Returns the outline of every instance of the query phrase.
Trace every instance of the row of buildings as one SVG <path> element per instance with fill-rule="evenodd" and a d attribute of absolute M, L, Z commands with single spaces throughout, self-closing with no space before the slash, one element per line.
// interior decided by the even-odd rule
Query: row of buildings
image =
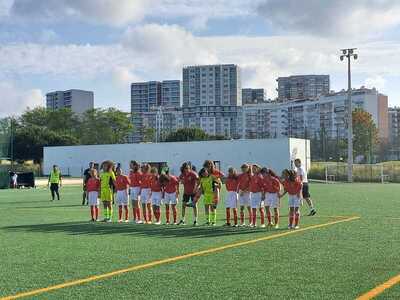
<path fill-rule="evenodd" d="M 165 135 L 180 128 L 191 127 L 201 128 L 210 135 L 221 135 L 231 139 L 244 138 L 305 137 L 319 137 L 322 133 L 331 138 L 346 138 L 346 105 L 347 91 L 331 92 L 329 75 L 313 75 L 282 77 L 277 79 L 278 87 L 278 98 L 274 100 L 267 99 L 264 89 L 241 88 L 241 69 L 235 64 L 220 65 L 191 66 L 183 68 L 182 80 L 155 81 L 135 83 L 131 83 L 131 110 L 135 131 L 131 138 L 131 142 L 142 142 L 147 128 L 154 128 L 158 134 Z M 352 99 L 354 107 L 362 108 L 371 114 L 378 128 L 380 138 L 389 139 L 388 118 L 388 98 L 374 89 L 361 88 L 352 90 Z"/>
<path fill-rule="evenodd" d="M 221 135 L 231 139 L 248 138 L 265 138 L 294 137 L 319 138 L 322 134 L 329 138 L 347 138 L 346 112 L 347 92 L 343 90 L 338 92 L 331 92 L 329 75 L 303 75 L 277 78 L 277 99 L 267 99 L 266 91 L 261 88 L 242 88 L 240 67 L 233 64 L 188 66 L 182 69 L 182 79 L 174 80 L 139 82 L 131 84 L 131 111 L 134 130 L 128 141 L 136 143 L 145 141 L 147 129 L 155 131 L 159 140 L 167 134 L 180 128 L 193 127 L 200 128 L 211 135 Z M 379 131 L 379 137 L 390 142 L 391 144 L 400 146 L 400 108 L 388 108 L 388 97 L 373 89 L 361 88 L 352 90 L 352 99 L 354 107 L 362 108 L 371 114 Z M 53 91 L 45 96 L 48 109 L 70 108 L 79 114 L 94 107 L 94 92 L 78 90 Z"/>

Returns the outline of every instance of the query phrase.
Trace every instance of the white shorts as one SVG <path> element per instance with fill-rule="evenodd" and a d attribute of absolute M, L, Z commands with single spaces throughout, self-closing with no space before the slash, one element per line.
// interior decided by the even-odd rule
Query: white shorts
<path fill-rule="evenodd" d="M 98 206 L 99 204 L 99 199 L 98 195 L 99 196 L 97 191 L 93 191 L 88 193 L 88 204 L 91 206 Z"/>
<path fill-rule="evenodd" d="M 159 206 L 161 206 L 162 202 L 162 193 L 160 192 L 152 192 L 151 197 L 151 199 L 152 205 Z"/>
<path fill-rule="evenodd" d="M 278 193 L 266 193 L 265 206 L 268 206 L 272 208 L 278 208 L 279 206 L 279 200 Z"/>
<path fill-rule="evenodd" d="M 225 207 L 228 208 L 237 208 L 238 196 L 237 192 L 229 191 L 228 190 L 227 196 L 225 200 Z"/>
<path fill-rule="evenodd" d="M 140 200 L 140 189 L 141 191 L 140 187 L 130 187 L 130 197 L 131 201 L 136 201 Z"/>
<path fill-rule="evenodd" d="M 240 206 L 246 206 L 246 207 L 250 206 L 250 192 L 240 192 L 239 195 L 239 202 Z"/>
<path fill-rule="evenodd" d="M 288 201 L 289 207 L 296 207 L 294 208 L 300 207 L 301 201 L 300 197 L 299 197 L 296 195 L 289 195 L 289 203 Z"/>
<path fill-rule="evenodd" d="M 258 193 L 251 193 L 251 208 L 259 208 L 261 205 L 262 200 L 262 196 L 261 192 L 256 192 Z"/>
<path fill-rule="evenodd" d="M 126 190 L 122 190 L 124 191 L 117 191 L 116 200 L 118 206 L 128 206 L 129 197 L 128 196 Z"/>
<path fill-rule="evenodd" d="M 164 204 L 169 205 L 167 204 L 176 205 L 177 203 L 177 197 L 175 192 L 173 193 L 165 193 L 164 198 Z"/>
<path fill-rule="evenodd" d="M 150 198 L 151 193 L 151 189 L 149 188 L 145 188 L 141 189 L 141 191 L 140 197 L 142 204 L 152 203 L 151 202 L 151 196 Z"/>

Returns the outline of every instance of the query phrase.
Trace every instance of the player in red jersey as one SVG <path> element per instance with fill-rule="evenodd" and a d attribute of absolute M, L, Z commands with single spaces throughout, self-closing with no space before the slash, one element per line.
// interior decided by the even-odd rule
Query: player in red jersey
<path fill-rule="evenodd" d="M 142 210 L 143 222 L 146 224 L 151 224 L 152 222 L 152 215 L 151 194 L 151 185 L 153 177 L 153 176 L 150 172 L 151 168 L 149 164 L 143 164 L 142 167 L 141 186 L 140 201 L 141 199 Z"/>
<path fill-rule="evenodd" d="M 151 201 L 152 205 L 153 213 L 155 217 L 155 225 L 161 225 L 161 206 L 163 190 L 159 179 L 159 176 L 157 168 L 152 167 L 151 170 L 152 177 L 151 182 Z"/>
<path fill-rule="evenodd" d="M 120 224 L 123 220 L 122 218 L 123 208 L 125 212 L 125 218 L 124 222 L 129 222 L 129 211 L 128 207 L 129 199 L 129 190 L 130 182 L 128 176 L 124 175 L 122 170 L 120 166 L 116 170 L 116 178 L 115 185 L 117 193 L 116 192 L 116 197 L 118 208 L 118 221 Z"/>
<path fill-rule="evenodd" d="M 284 179 L 283 184 L 285 192 L 279 196 L 281 197 L 288 193 L 289 197 L 289 222 L 288 229 L 298 229 L 299 227 L 300 213 L 299 209 L 301 202 L 302 193 L 301 195 L 302 187 L 302 182 L 298 178 L 296 172 L 292 170 L 285 169 L 282 173 Z"/>
<path fill-rule="evenodd" d="M 266 214 L 268 222 L 267 226 L 270 227 L 274 226 L 277 230 L 279 227 L 279 217 L 280 199 L 279 194 L 281 187 L 280 181 L 277 175 L 270 169 L 264 168 L 260 171 L 263 176 L 263 197 Z M 273 208 L 274 212 L 274 223 L 272 223 L 271 208 Z"/>
<path fill-rule="evenodd" d="M 98 217 L 99 213 L 99 207 L 98 209 L 99 203 L 100 181 L 97 174 L 97 170 L 96 169 L 92 169 L 88 172 L 90 177 L 86 180 L 85 187 L 88 194 L 88 204 L 90 207 L 91 216 L 91 220 L 92 222 L 99 221 Z"/>
<path fill-rule="evenodd" d="M 130 199 L 132 203 L 132 207 L 133 221 L 139 224 L 143 223 L 141 219 L 140 204 L 141 181 L 142 174 L 140 171 L 140 167 L 139 163 L 135 161 L 131 161 L 130 166 L 131 170 L 129 175 L 130 185 Z"/>
<path fill-rule="evenodd" d="M 249 225 L 252 221 L 251 213 L 250 196 L 250 191 L 249 189 L 251 176 L 251 172 L 249 164 L 243 164 L 241 167 L 241 171 L 242 173 L 238 175 L 238 192 L 239 196 L 240 214 L 240 226 L 245 226 L 244 211 L 246 207 L 248 211 L 248 215 Z"/>
<path fill-rule="evenodd" d="M 250 199 L 252 212 L 251 211 L 252 221 L 249 226 L 252 227 L 257 227 L 257 209 L 259 209 L 260 213 L 261 227 L 265 229 L 264 208 L 261 204 L 262 200 L 263 179 L 260 173 L 261 169 L 258 165 L 252 165 L 252 171 L 250 181 L 249 189 L 251 193 Z"/>
<path fill-rule="evenodd" d="M 226 226 L 231 226 L 230 220 L 230 216 L 231 210 L 232 209 L 234 220 L 234 227 L 238 227 L 238 216 L 237 212 L 238 192 L 237 194 L 238 186 L 238 178 L 236 170 L 233 168 L 229 168 L 228 172 L 228 176 L 225 181 L 226 188 L 227 192 L 227 195 L 225 200 L 226 214 Z"/>
<path fill-rule="evenodd" d="M 164 200 L 166 211 L 166 224 L 169 225 L 170 223 L 170 207 L 172 208 L 173 214 L 173 224 L 177 226 L 177 206 L 179 195 L 179 180 L 176 176 L 172 175 L 169 174 L 169 170 L 165 174 L 161 174 L 160 177 L 160 181 L 162 185 L 164 188 Z"/>
<path fill-rule="evenodd" d="M 185 218 L 185 213 L 186 207 L 190 201 L 192 204 L 194 216 L 194 221 L 193 225 L 196 226 L 198 219 L 198 209 L 197 202 L 195 199 L 196 192 L 198 191 L 199 178 L 196 172 L 191 169 L 191 165 L 186 162 L 181 165 L 181 174 L 179 178 L 180 181 L 183 185 L 184 189 L 182 201 L 182 211 L 181 213 L 182 217 L 178 225 L 186 225 Z"/>

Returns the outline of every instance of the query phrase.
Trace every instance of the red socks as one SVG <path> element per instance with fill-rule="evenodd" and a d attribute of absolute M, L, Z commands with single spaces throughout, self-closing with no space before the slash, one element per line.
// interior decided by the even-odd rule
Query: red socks
<path fill-rule="evenodd" d="M 175 205 L 173 208 L 173 215 L 174 223 L 178 222 L 177 221 L 177 209 Z"/>
<path fill-rule="evenodd" d="M 293 224 L 293 222 L 294 218 L 293 213 L 289 213 L 289 226 L 292 226 Z"/>
<path fill-rule="evenodd" d="M 139 221 L 141 220 L 140 208 L 138 206 L 135 211 L 136 213 L 136 220 Z"/>
<path fill-rule="evenodd" d="M 99 213 L 99 209 L 96 205 L 95 210 L 95 218 L 97 221 Z"/>
<path fill-rule="evenodd" d="M 169 223 L 170 221 L 170 209 L 168 205 L 166 208 L 166 222 Z"/>
<path fill-rule="evenodd" d="M 125 208 L 125 220 L 129 220 L 129 211 L 128 206 L 123 207 Z"/>
<path fill-rule="evenodd" d="M 152 211 L 151 204 L 147 204 L 147 221 L 151 222 L 152 220 Z"/>
<path fill-rule="evenodd" d="M 277 212 L 274 216 L 274 218 L 275 224 L 279 224 L 279 213 Z"/>
<path fill-rule="evenodd" d="M 300 217 L 300 212 L 294 214 L 294 218 L 295 226 L 298 226 Z"/>
<path fill-rule="evenodd" d="M 122 218 L 122 206 L 119 206 L 118 213 L 118 220 L 121 220 Z"/>
<path fill-rule="evenodd" d="M 252 213 L 251 208 L 248 208 L 249 217 L 248 215 L 249 220 L 249 224 L 253 223 L 252 222 Z"/>
<path fill-rule="evenodd" d="M 238 216 L 237 211 L 235 208 L 233 212 L 234 214 L 234 224 L 237 225 L 238 223 Z"/>
<path fill-rule="evenodd" d="M 254 208 L 252 210 L 251 218 L 252 222 L 249 223 L 252 223 L 254 225 L 256 225 L 257 214 L 257 210 L 258 209 Z"/>
<path fill-rule="evenodd" d="M 263 208 L 260 208 L 260 213 L 261 225 L 264 225 L 265 223 L 265 213 Z"/>
<path fill-rule="evenodd" d="M 268 224 L 271 224 L 272 221 L 271 214 L 270 210 L 267 211 L 267 216 Z"/>
<path fill-rule="evenodd" d="M 230 208 L 226 208 L 226 223 L 229 224 L 230 222 Z"/>

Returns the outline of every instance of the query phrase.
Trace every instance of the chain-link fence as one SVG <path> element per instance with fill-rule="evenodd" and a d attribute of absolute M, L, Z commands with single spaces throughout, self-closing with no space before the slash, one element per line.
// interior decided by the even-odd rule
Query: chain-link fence
<path fill-rule="evenodd" d="M 379 182 L 383 183 L 388 182 L 395 182 L 400 183 L 400 162 L 394 161 L 376 164 L 353 164 L 353 182 Z M 332 162 L 313 162 L 309 171 L 309 179 L 322 180 L 328 182 L 343 181 L 347 181 L 347 164 L 342 162 L 338 163 Z"/>

